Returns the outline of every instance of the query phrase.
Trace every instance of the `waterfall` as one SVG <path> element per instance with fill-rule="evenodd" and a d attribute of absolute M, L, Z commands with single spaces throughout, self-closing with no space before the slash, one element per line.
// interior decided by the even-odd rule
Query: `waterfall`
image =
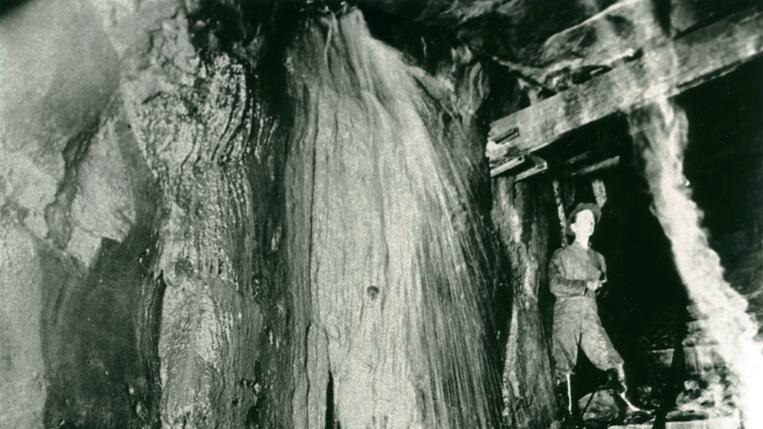
<path fill-rule="evenodd" d="M 701 225 L 703 213 L 692 199 L 690 184 L 683 173 L 683 158 L 687 140 L 688 123 L 684 112 L 664 97 L 645 107 L 631 111 L 628 117 L 630 131 L 636 143 L 642 151 L 645 164 L 645 174 L 654 199 L 653 210 L 671 243 L 676 266 L 691 298 L 701 315 L 704 330 L 708 336 L 718 344 L 718 353 L 728 366 L 736 381 L 737 400 L 746 429 L 763 428 L 763 410 L 759 402 L 763 396 L 763 355 L 760 343 L 754 340 L 759 327 L 746 311 L 747 303 L 725 280 L 720 258 L 710 246 L 707 234 Z"/>
<path fill-rule="evenodd" d="M 491 333 L 486 309 L 490 283 L 485 272 L 486 257 L 479 217 L 473 212 L 471 185 L 481 153 L 478 136 L 454 108 L 445 86 L 422 70 L 407 64 L 397 51 L 372 38 L 361 13 L 355 10 L 338 17 L 332 14 L 308 18 L 287 51 L 287 87 L 294 113 L 292 138 L 289 143 L 286 176 L 289 240 L 290 277 L 297 305 L 306 312 L 295 316 L 296 332 L 304 332 L 306 340 L 295 351 L 304 378 L 298 381 L 293 408 L 307 407 L 306 416 L 295 411 L 295 426 L 319 427 L 324 414 L 335 415 L 342 428 L 423 427 L 495 427 L 498 401 L 496 372 L 487 346 Z M 321 394 L 328 379 L 323 371 L 331 372 L 333 393 Z M 305 392 L 298 389 L 305 380 L 309 385 Z M 336 407 L 328 414 L 323 407 Z M 320 356 L 327 349 L 329 359 Z"/>

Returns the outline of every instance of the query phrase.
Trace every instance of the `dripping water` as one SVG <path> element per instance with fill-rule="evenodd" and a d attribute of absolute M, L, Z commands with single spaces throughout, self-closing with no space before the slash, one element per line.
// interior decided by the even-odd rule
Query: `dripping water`
<path fill-rule="evenodd" d="M 498 382 L 486 343 L 493 336 L 485 307 L 490 283 L 485 275 L 486 255 L 479 219 L 473 208 L 472 182 L 481 153 L 478 136 L 446 97 L 434 98 L 447 93 L 439 82 L 404 61 L 398 52 L 372 37 L 360 12 L 355 10 L 339 17 L 332 14 L 308 18 L 287 54 L 288 89 L 295 116 L 286 175 L 292 280 L 312 312 L 302 324 L 326 334 L 336 418 L 343 428 L 390 427 L 494 427 L 497 420 Z"/>
<path fill-rule="evenodd" d="M 693 302 L 700 314 L 704 332 L 718 344 L 718 353 L 728 366 L 737 382 L 737 400 L 746 429 L 763 427 L 763 410 L 758 403 L 763 396 L 763 355 L 760 343 L 754 339 L 759 327 L 748 313 L 746 300 L 731 287 L 724 277 L 720 257 L 710 246 L 707 234 L 701 226 L 703 213 L 693 200 L 689 183 L 683 172 L 684 153 L 687 143 L 688 122 L 683 111 L 665 98 L 661 98 L 645 107 L 630 112 L 628 119 L 631 133 L 642 152 L 645 163 L 645 174 L 654 200 L 653 210 L 671 243 L 676 266 Z"/>
<path fill-rule="evenodd" d="M 763 396 L 763 347 L 755 338 L 758 328 L 756 321 L 747 313 L 747 302 L 724 278 L 720 257 L 710 246 L 706 231 L 702 227 L 702 211 L 693 200 L 690 185 L 683 171 L 684 152 L 688 143 L 688 122 L 684 111 L 665 96 L 644 93 L 640 96 L 649 104 L 634 108 L 625 107 L 630 133 L 644 160 L 645 175 L 654 201 L 652 209 L 670 241 L 677 270 L 693 303 L 700 314 L 703 333 L 718 344 L 718 352 L 736 379 L 737 385 L 736 399 L 746 428 L 763 428 L 763 409 L 757 404 Z M 677 66 L 679 57 L 674 53 L 642 62 L 647 69 L 658 66 L 663 62 Z M 597 29 L 602 32 L 601 38 L 618 38 L 618 31 L 609 20 L 600 20 Z M 589 7 L 595 7 L 593 0 L 584 0 Z M 657 26 L 655 31 L 665 31 L 664 26 Z M 659 37 L 671 37 L 664 33 Z M 621 83 L 623 91 L 627 83 Z"/>

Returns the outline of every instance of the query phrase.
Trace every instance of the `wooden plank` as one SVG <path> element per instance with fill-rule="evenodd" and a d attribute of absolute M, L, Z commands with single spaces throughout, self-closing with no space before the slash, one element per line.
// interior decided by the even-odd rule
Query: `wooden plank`
<path fill-rule="evenodd" d="M 527 155 L 527 158 L 530 164 L 530 167 L 523 171 L 522 171 L 515 175 L 515 179 L 517 182 L 528 178 L 534 176 L 547 170 L 548 166 L 547 162 L 539 157 L 532 155 Z"/>
<path fill-rule="evenodd" d="M 721 1 L 713 0 L 669 0 L 670 22 L 671 34 L 675 35 L 690 31 L 697 26 L 710 21 L 730 11 L 737 10 L 743 7 L 753 4 L 754 0 L 725 0 Z"/>
<path fill-rule="evenodd" d="M 559 179 L 553 179 L 552 183 L 555 202 L 559 222 L 560 232 L 560 237 L 562 237 L 562 246 L 566 246 L 567 240 L 566 241 L 567 231 L 567 219 L 565 211 L 564 206 L 563 200 L 561 192 L 561 185 Z"/>
<path fill-rule="evenodd" d="M 547 170 L 547 165 L 544 161 L 542 164 L 536 164 L 530 167 L 530 168 L 519 173 L 515 176 L 515 180 L 518 182 L 526 179 L 536 175 L 543 172 Z"/>
<path fill-rule="evenodd" d="M 491 169 L 490 173 L 491 177 L 495 177 L 504 173 L 514 170 L 513 174 L 517 180 L 521 180 L 521 178 L 526 178 L 538 173 L 545 171 L 547 169 L 547 165 L 546 161 L 539 157 L 534 155 L 529 154 L 515 157 L 495 168 Z"/>
<path fill-rule="evenodd" d="M 518 156 L 510 159 L 503 163 L 499 166 L 495 168 L 491 169 L 491 177 L 493 177 L 515 168 L 524 163 L 525 161 L 525 156 Z"/>
<path fill-rule="evenodd" d="M 501 144 L 507 141 L 509 141 L 519 136 L 519 132 L 518 128 L 508 128 L 501 133 L 497 135 L 493 138 L 493 141 L 498 144 Z"/>
<path fill-rule="evenodd" d="M 545 65 L 542 74 L 547 75 L 565 70 L 572 71 L 587 68 L 598 68 L 607 69 L 633 55 L 634 51 L 653 39 L 664 38 L 664 32 L 656 12 L 653 0 L 618 0 L 603 10 L 583 21 L 551 36 L 544 42 L 541 48 L 540 63 Z M 548 83 L 547 76 L 539 77 L 541 81 Z M 692 0 L 674 0 L 681 2 L 692 2 Z"/>
<path fill-rule="evenodd" d="M 642 57 L 618 67 L 604 74 L 492 123 L 489 137 L 503 135 L 513 128 L 519 129 L 519 135 L 508 143 L 509 150 L 521 153 L 529 153 L 546 146 L 573 130 L 617 112 L 624 111 L 659 97 L 675 95 L 700 84 L 728 73 L 738 66 L 755 58 L 763 53 L 763 14 L 759 8 L 753 7 L 737 13 L 706 27 L 687 34 L 681 38 L 645 51 Z"/>
<path fill-rule="evenodd" d="M 615 156 L 590 165 L 586 166 L 575 171 L 571 173 L 571 176 L 583 176 L 598 171 L 602 169 L 609 168 L 618 165 L 620 160 L 620 156 Z"/>
<path fill-rule="evenodd" d="M 562 165 L 572 165 L 581 161 L 585 160 L 589 158 L 594 154 L 590 151 L 586 151 L 582 153 L 565 160 L 562 163 Z"/>

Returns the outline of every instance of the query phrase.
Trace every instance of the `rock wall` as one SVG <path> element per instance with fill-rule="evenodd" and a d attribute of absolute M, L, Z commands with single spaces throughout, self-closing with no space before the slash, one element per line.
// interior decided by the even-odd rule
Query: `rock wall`
<path fill-rule="evenodd" d="M 94 385 L 110 377 L 103 369 L 78 377 L 67 400 L 60 395 L 61 384 L 69 368 L 90 362 L 93 368 L 102 364 L 97 350 L 86 350 L 82 343 L 84 335 L 100 335 L 110 330 L 110 326 L 98 326 L 78 313 L 83 300 L 95 298 L 99 275 L 88 276 L 88 266 L 97 269 L 101 241 L 111 242 L 124 241 L 138 219 L 152 210 L 134 198 L 143 184 L 124 174 L 127 169 L 140 171 L 140 164 L 131 159 L 131 147 L 121 148 L 105 139 L 106 132 L 98 133 L 102 112 L 108 109 L 117 84 L 116 54 L 98 25 L 75 31 L 95 16 L 92 8 L 72 2 L 61 2 L 55 5 L 39 2 L 28 2 L 2 17 L 2 43 L 3 73 L 0 113 L 2 154 L 2 258 L 3 333 L 2 402 L 3 413 L 0 422 L 2 427 L 42 427 L 46 416 L 46 401 L 80 403 L 79 393 L 89 377 L 101 378 Z M 134 352 L 120 340 L 134 335 L 126 326 L 113 336 L 115 354 Z M 113 293 L 128 304 L 134 295 L 115 288 Z M 70 216 L 72 212 L 87 215 L 92 222 L 79 222 Z M 90 141 L 104 141 L 96 150 L 88 150 Z M 85 201 L 82 197 L 85 193 L 102 199 Z M 104 157 L 114 158 L 112 165 L 102 165 Z M 78 186 L 80 176 L 87 179 L 87 185 Z M 78 48 L 90 51 L 90 56 L 82 55 Z M 95 308 L 99 316 L 109 308 Z M 114 324 L 121 324 L 120 315 L 115 315 Z M 81 404 L 83 413 L 87 413 L 88 404 Z M 122 399 L 127 402 L 126 388 Z M 38 34 L 39 27 L 48 30 Z M 72 337 L 78 331 L 80 338 Z"/>
<path fill-rule="evenodd" d="M 306 19 L 304 30 L 287 52 L 288 85 L 295 116 L 286 172 L 288 211 L 290 286 L 299 312 L 294 328 L 305 337 L 302 344 L 295 343 L 294 426 L 319 427 L 335 424 L 325 416 L 332 415 L 342 427 L 494 427 L 497 423 L 497 363 L 491 355 L 492 327 L 487 309 L 492 283 L 486 274 L 488 253 L 480 238 L 486 235 L 471 203 L 476 163 L 481 156 L 478 137 L 448 95 L 447 88 L 420 70 L 405 63 L 399 53 L 370 36 L 361 13 L 357 10 L 338 16 L 331 14 Z"/>
<path fill-rule="evenodd" d="M 248 420 L 268 421 L 266 394 L 276 376 L 269 363 L 278 361 L 288 305 L 273 284 L 279 273 L 278 185 L 274 185 L 279 174 L 276 124 L 267 113 L 246 63 L 220 52 L 204 56 L 192 43 L 187 16 L 194 11 L 176 1 L 54 2 L 40 0 L 23 3 L 3 15 L 0 36 L 3 64 L 1 131 L 2 249 L 2 387 L 0 427 L 243 427 Z"/>
<path fill-rule="evenodd" d="M 545 272 L 551 252 L 551 244 L 560 240 L 554 233 L 557 229 L 554 223 L 555 206 L 551 185 L 547 180 L 514 183 L 513 178 L 501 177 L 493 182 L 493 204 L 492 217 L 500 243 L 505 247 L 511 271 L 510 285 L 512 290 L 511 311 L 507 329 L 506 355 L 502 379 L 503 415 L 510 427 L 549 427 L 554 418 L 556 406 L 553 390 L 550 354 L 550 327 L 546 319 L 551 303 Z"/>
<path fill-rule="evenodd" d="M 639 0 L 562 2 L 496 1 L 358 2 L 366 15 L 377 14 L 369 32 L 362 13 L 336 2 L 125 0 L 30 0 L 0 9 L 0 297 L 0 427 L 384 427 L 492 427 L 548 427 L 554 411 L 545 325 L 549 298 L 544 275 L 549 251 L 559 243 L 551 183 L 535 179 L 517 184 L 506 178 L 495 180 L 489 193 L 482 155 L 486 122 L 517 110 L 539 94 L 522 99 L 518 83 L 557 91 L 629 57 L 635 42 L 666 34 L 665 14 L 652 2 Z M 741 229 L 716 234 L 735 282 L 754 285 L 761 247 L 744 239 L 760 229 L 761 220 L 751 214 Z M 703 20 L 681 2 L 671 2 L 682 30 Z M 723 229 L 734 222 L 716 216 L 724 205 L 707 197 L 709 227 Z M 759 171 L 751 164 L 745 185 L 752 196 Z M 751 285 L 747 293 L 756 304 L 760 298 Z"/>
<path fill-rule="evenodd" d="M 304 427 L 335 419 L 347 428 L 378 416 L 377 425 L 435 424 L 493 426 L 497 421 L 498 365 L 488 303 L 492 293 L 483 228 L 469 203 L 482 144 L 471 117 L 485 93 L 466 86 L 454 86 L 406 64 L 398 54 L 370 38 L 357 11 L 345 18 L 359 29 L 377 67 L 387 67 L 386 59 L 400 70 L 365 70 L 405 79 L 401 88 L 393 81 L 372 81 L 369 94 L 364 75 L 353 76 L 353 60 L 366 61 L 367 53 L 318 24 L 286 60 L 256 37 L 231 49 L 217 32 L 223 26 L 205 5 L 170 0 L 97 2 L 32 0 L 5 11 L 0 35 L 3 63 L 1 121 L 2 268 L 1 359 L 0 427 Z M 351 67 L 337 75 L 361 82 L 359 87 L 328 81 L 341 96 L 321 101 L 362 100 L 390 117 L 390 123 L 361 123 L 380 135 L 366 149 L 382 154 L 366 160 L 361 151 L 337 165 L 305 163 L 299 148 L 300 133 L 292 132 L 290 147 L 286 143 L 292 115 L 305 105 L 300 84 L 292 83 L 289 104 L 278 76 L 290 69 L 292 82 L 301 82 L 315 65 L 295 50 L 313 53 L 317 46 L 328 50 L 334 67 Z M 331 204 L 315 206 L 316 221 L 301 223 L 292 214 L 312 200 L 290 185 L 316 174 L 313 184 L 321 187 L 337 179 L 320 171 L 368 177 L 338 193 L 332 184 L 329 202 L 343 202 L 350 219 L 335 216 Z M 315 258 L 328 261 L 320 277 L 304 284 L 299 276 L 316 276 L 299 268 L 305 254 L 293 247 L 304 228 L 329 228 L 332 236 L 316 235 Z M 368 270 L 362 259 L 345 266 L 332 244 L 351 231 L 358 246 L 352 257 L 371 249 L 376 268 Z M 339 127 L 322 123 L 319 133 L 353 149 L 347 132 L 360 129 L 348 109 Z M 366 197 L 387 188 L 386 198 L 364 205 L 352 204 L 347 195 Z M 375 217 L 387 238 L 369 241 L 366 231 Z M 379 370 L 373 379 L 362 364 L 369 355 Z M 232 3 L 220 2 L 215 10 L 242 13 Z M 349 354 L 332 336 L 354 341 Z M 479 67 L 465 77 L 483 85 Z M 398 160 L 405 159 L 407 174 L 393 171 Z M 360 278 L 339 282 L 347 268 Z M 371 170 L 382 173 L 383 182 L 372 181 Z M 368 292 L 371 285 L 380 289 L 377 301 Z M 243 34 L 253 24 L 239 19 Z M 402 193 L 408 196 L 403 205 L 396 198 Z"/>

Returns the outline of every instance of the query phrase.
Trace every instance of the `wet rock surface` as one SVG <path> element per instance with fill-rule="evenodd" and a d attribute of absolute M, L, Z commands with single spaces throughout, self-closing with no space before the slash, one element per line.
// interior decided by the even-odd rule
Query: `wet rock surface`
<path fill-rule="evenodd" d="M 581 419 L 586 423 L 587 427 L 608 427 L 609 423 L 616 422 L 622 419 L 625 414 L 625 406 L 612 390 L 599 390 L 585 395 L 578 400 L 577 404 L 581 414 Z"/>
<path fill-rule="evenodd" d="M 296 426 L 324 427 L 327 386 L 331 377 L 334 403 L 329 405 L 343 427 L 487 427 L 497 424 L 497 362 L 489 356 L 491 333 L 486 307 L 491 285 L 485 274 L 487 248 L 479 240 L 486 235 L 471 204 L 476 163 L 480 156 L 471 119 L 458 110 L 441 83 L 405 63 L 398 52 L 370 37 L 360 10 L 341 16 L 328 15 L 307 19 L 306 30 L 288 50 L 288 91 L 293 97 L 294 127 L 286 173 L 287 201 L 295 202 L 288 211 L 290 282 L 302 308 L 311 310 L 298 314 L 297 331 L 306 332 L 306 343 L 295 349 L 296 387 L 293 403 Z M 336 246 L 338 236 L 344 236 L 344 245 Z M 323 52 L 314 52 L 314 46 L 326 46 Z M 379 291 L 368 294 L 371 285 Z"/>
<path fill-rule="evenodd" d="M 544 273 L 549 253 L 561 243 L 550 182 L 497 179 L 489 188 L 482 157 L 486 123 L 547 94 L 566 89 L 635 56 L 638 43 L 682 32 L 725 10 L 704 11 L 675 2 L 670 21 L 648 1 L 359 1 L 359 10 L 334 2 L 306 6 L 284 1 L 74 0 L 28 0 L 0 6 L 0 428 L 457 427 L 548 427 L 555 412 L 548 352 L 549 297 Z M 743 222 L 722 216 L 725 199 L 712 197 L 714 183 L 694 169 L 700 198 L 708 203 L 708 223 L 733 283 L 747 296 L 760 317 L 760 243 L 753 243 L 762 225 L 751 203 L 734 200 Z M 724 189 L 742 186 L 758 202 L 759 167 L 750 160 L 736 181 L 723 182 Z M 687 410 L 712 389 L 702 384 L 679 399 Z M 739 132 L 736 139 L 757 142 L 760 134 Z M 748 131 L 754 114 L 739 115 Z"/>
<path fill-rule="evenodd" d="M 1 16 L 4 68 L 13 79 L 2 81 L 2 133 L 3 293 L 3 362 L 2 427 L 234 427 L 244 425 L 268 379 L 262 368 L 256 371 L 258 352 L 275 342 L 263 340 L 263 312 L 256 301 L 255 287 L 267 284 L 275 263 L 262 270 L 264 255 L 278 253 L 277 234 L 262 228 L 271 214 L 255 206 L 250 182 L 262 181 L 258 204 L 269 205 L 272 171 L 267 171 L 268 156 L 254 157 L 251 149 L 273 137 L 273 123 L 254 112 L 253 89 L 243 64 L 221 54 L 203 59 L 191 42 L 183 6 L 173 1 L 96 3 L 30 1 Z M 285 317 L 272 300 L 271 325 Z M 249 173 L 256 165 L 265 167 L 262 172 Z M 268 249 L 255 258 L 255 247 Z"/>
<path fill-rule="evenodd" d="M 457 0 L 419 0 L 411 2 L 402 2 L 391 0 L 376 2 L 366 1 L 368 6 L 384 10 L 389 13 L 402 15 L 413 21 L 420 21 L 431 25 L 456 27 L 458 37 L 473 46 L 476 51 L 488 53 L 505 59 L 531 63 L 537 60 L 540 47 L 548 37 L 595 14 L 615 2 L 607 0 L 566 2 L 562 1 L 537 2 L 522 0 L 483 0 L 474 2 Z"/>
<path fill-rule="evenodd" d="M 12 25 L 3 27 L 4 66 L 17 80 L 3 83 L 2 130 L 3 284 L 3 308 L 2 359 L 3 391 L 3 427 L 286 427 L 324 419 L 327 395 L 335 395 L 339 419 L 352 426 L 354 404 L 366 389 L 389 386 L 380 403 L 404 401 L 412 411 L 404 415 L 393 407 L 383 413 L 402 426 L 428 407 L 435 413 L 436 396 L 446 394 L 443 387 L 424 396 L 397 396 L 399 383 L 439 383 L 426 365 L 408 380 L 388 372 L 359 385 L 361 366 L 344 376 L 338 365 L 343 352 L 331 341 L 334 385 L 328 393 L 328 367 L 323 374 L 299 365 L 322 356 L 291 345 L 302 316 L 310 314 L 310 305 L 295 308 L 292 300 L 303 292 L 286 287 L 283 170 L 286 153 L 279 124 L 270 114 L 267 92 L 278 90 L 260 86 L 250 63 L 222 51 L 214 29 L 196 28 L 196 16 L 205 10 L 171 1 L 54 4 L 40 0 L 26 3 L 1 18 Z M 339 324 L 324 332 L 313 328 L 309 337 L 355 338 L 358 344 L 392 343 L 402 331 L 380 335 L 379 303 L 389 296 L 388 283 L 378 280 L 360 283 L 367 306 L 359 326 Z M 351 356 L 378 362 L 387 371 L 421 362 L 408 362 L 402 349 L 395 357 L 379 355 L 379 345 L 366 350 L 357 344 Z M 310 374 L 309 421 L 293 421 L 305 409 L 298 392 L 308 386 L 301 374 Z M 368 283 L 381 285 L 380 299 L 370 299 L 364 291 Z M 470 382 L 492 386 L 487 366 Z M 412 77 L 445 95 L 424 73 L 413 71 Z M 480 309 L 455 305 L 450 310 L 481 317 Z M 401 236 L 390 241 L 414 251 L 416 242 Z M 476 344 L 466 351 L 481 360 L 490 356 Z M 475 342 L 487 335 L 467 324 L 444 332 L 476 329 Z M 33 35 L 40 24 L 54 28 L 41 39 Z M 427 316 L 447 323 L 442 308 Z M 293 166 L 295 176 L 304 174 L 302 164 Z M 398 251 L 402 261 L 415 254 Z M 60 50 L 58 44 L 66 41 L 70 50 Z M 468 399 L 449 397 L 454 405 Z M 475 144 L 473 158 L 482 152 Z"/>
<path fill-rule="evenodd" d="M 551 297 L 545 285 L 545 267 L 550 256 L 550 244 L 559 239 L 553 235 L 554 225 L 548 225 L 548 213 L 554 213 L 553 196 L 547 193 L 537 200 L 529 196 L 534 192 L 542 192 L 540 185 L 524 183 L 513 184 L 510 178 L 500 178 L 495 184 L 492 217 L 500 241 L 506 250 L 511 269 L 511 310 L 507 324 L 506 357 L 502 381 L 503 413 L 509 424 L 519 427 L 544 427 L 551 424 L 556 406 L 552 386 L 551 364 L 546 345 L 550 338 L 548 327 L 550 314 L 541 310 L 549 308 Z"/>

